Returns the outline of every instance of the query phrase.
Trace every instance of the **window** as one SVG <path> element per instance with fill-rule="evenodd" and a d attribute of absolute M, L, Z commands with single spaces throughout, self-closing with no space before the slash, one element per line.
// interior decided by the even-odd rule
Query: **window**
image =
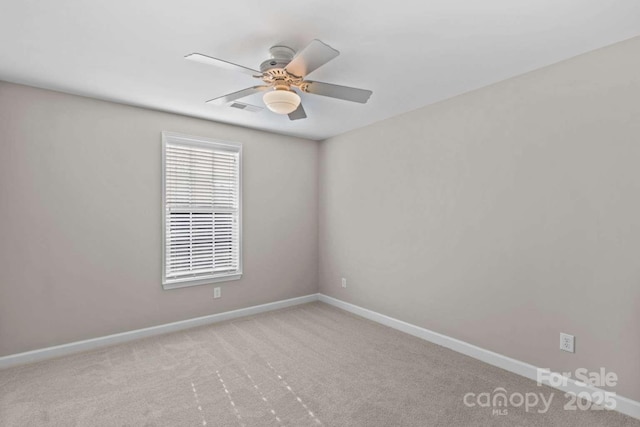
<path fill-rule="evenodd" d="M 168 289 L 239 279 L 242 273 L 241 226 L 241 145 L 164 132 L 163 137 L 163 288 Z"/>

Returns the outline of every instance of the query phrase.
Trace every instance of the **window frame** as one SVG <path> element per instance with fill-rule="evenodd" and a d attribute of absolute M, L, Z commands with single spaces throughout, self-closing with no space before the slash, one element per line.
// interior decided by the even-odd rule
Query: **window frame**
<path fill-rule="evenodd" d="M 172 132 L 162 131 L 162 161 L 161 165 L 162 183 L 162 222 L 162 285 L 165 290 L 204 285 L 241 279 L 243 272 L 243 243 L 242 188 L 242 144 L 237 142 L 225 141 L 210 138 L 188 135 Z M 167 212 L 166 207 L 166 152 L 167 144 L 172 142 L 191 146 L 211 148 L 238 153 L 238 270 L 232 273 L 220 273 L 202 278 L 190 278 L 168 279 L 166 275 L 166 254 L 167 250 L 166 231 Z"/>

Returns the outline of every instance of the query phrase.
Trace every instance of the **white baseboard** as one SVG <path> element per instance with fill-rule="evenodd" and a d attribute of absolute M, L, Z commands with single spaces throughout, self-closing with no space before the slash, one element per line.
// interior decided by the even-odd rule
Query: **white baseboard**
<path fill-rule="evenodd" d="M 362 317 L 458 352 L 489 364 L 536 381 L 538 380 L 538 367 L 499 354 L 448 336 L 405 322 L 323 294 L 318 294 L 318 300 Z M 592 395 L 596 396 L 604 392 L 604 390 L 582 384 L 573 379 L 563 377 L 558 373 L 552 373 L 548 376 L 553 379 L 562 378 L 566 385 L 556 386 L 548 380 L 542 381 L 544 384 L 562 391 L 576 394 L 587 391 L 582 396 Z M 640 402 L 621 396 L 614 396 L 616 404 L 615 410 L 629 416 L 640 419 Z"/>
<path fill-rule="evenodd" d="M 270 311 L 306 303 L 318 300 L 318 293 L 305 296 L 288 299 L 216 314 L 140 329 L 56 346 L 0 357 L 0 369 L 53 358 L 85 351 L 148 337 L 159 335 L 223 321 Z"/>

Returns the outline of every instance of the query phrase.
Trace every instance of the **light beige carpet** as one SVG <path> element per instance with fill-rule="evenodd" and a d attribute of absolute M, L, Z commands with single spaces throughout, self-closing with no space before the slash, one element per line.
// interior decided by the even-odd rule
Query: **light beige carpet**
<path fill-rule="evenodd" d="M 360 318 L 322 303 L 312 303 L 301 306 L 38 363 L 0 371 L 0 426 L 314 426 L 544 426 L 638 426 L 640 422 L 617 413 L 605 411 L 567 411 L 563 409 L 566 400 L 562 393 L 446 349 Z M 550 409 L 544 414 L 508 406 L 506 415 L 493 415 L 493 408 L 464 406 L 463 397 L 468 393 L 492 392 L 500 386 L 508 392 L 554 394 Z"/>

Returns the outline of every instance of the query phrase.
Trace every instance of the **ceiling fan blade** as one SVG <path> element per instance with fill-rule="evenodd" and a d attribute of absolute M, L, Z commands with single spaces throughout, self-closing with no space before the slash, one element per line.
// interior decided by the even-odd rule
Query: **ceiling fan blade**
<path fill-rule="evenodd" d="M 233 71 L 237 71 L 254 76 L 259 76 L 263 74 L 261 72 L 253 69 L 236 64 L 223 60 L 211 57 L 197 53 L 193 53 L 185 56 L 184 58 L 192 61 L 199 62 L 204 64 L 216 66 L 222 68 Z"/>
<path fill-rule="evenodd" d="M 223 105 L 238 99 L 243 98 L 258 92 L 264 91 L 269 89 L 271 87 L 263 85 L 264 86 L 256 86 L 248 88 L 235 92 L 219 97 L 210 100 L 205 103 L 216 105 Z"/>
<path fill-rule="evenodd" d="M 297 120 L 307 118 L 306 112 L 305 111 L 302 105 L 302 103 L 300 103 L 297 109 L 291 113 L 288 114 L 289 119 L 293 121 L 293 120 Z"/>
<path fill-rule="evenodd" d="M 328 45 L 316 39 L 299 52 L 285 68 L 286 71 L 298 77 L 304 77 L 331 60 L 338 56 L 339 52 Z"/>
<path fill-rule="evenodd" d="M 304 92 L 324 96 L 360 103 L 366 103 L 371 95 L 373 91 L 320 82 L 311 81 L 307 81 L 299 88 Z"/>

